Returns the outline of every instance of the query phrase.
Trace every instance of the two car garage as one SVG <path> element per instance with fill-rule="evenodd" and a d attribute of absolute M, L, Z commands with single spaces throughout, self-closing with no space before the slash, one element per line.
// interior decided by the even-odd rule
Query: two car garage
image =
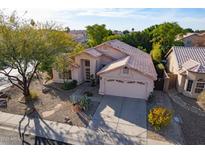
<path fill-rule="evenodd" d="M 138 81 L 128 81 L 124 80 L 109 79 L 105 80 L 104 89 L 105 87 L 104 94 L 107 95 L 121 96 L 123 97 L 140 98 L 145 99 L 147 96 L 146 87 L 146 83 Z"/>

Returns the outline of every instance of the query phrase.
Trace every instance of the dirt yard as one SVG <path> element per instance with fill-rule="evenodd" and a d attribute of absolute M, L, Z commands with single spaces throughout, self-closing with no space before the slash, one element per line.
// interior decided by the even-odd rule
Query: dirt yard
<path fill-rule="evenodd" d="M 49 90 L 50 91 L 46 94 L 42 92 L 43 84 L 37 80 L 36 80 L 32 82 L 32 84 L 30 90 L 35 92 L 38 96 L 38 99 L 36 100 L 34 104 L 35 108 L 42 118 L 47 120 L 56 121 L 61 123 L 65 123 L 65 118 L 69 119 L 69 124 L 75 125 L 78 126 L 85 127 L 87 126 L 89 121 L 92 117 L 96 110 L 100 102 L 97 98 L 100 97 L 97 93 L 97 87 L 90 87 L 90 84 L 88 83 L 83 84 L 78 86 L 74 89 L 68 91 L 64 90 L 61 89 L 59 84 L 48 84 Z M 5 92 L 9 95 L 9 100 L 7 106 L 7 108 L 0 108 L 0 111 L 16 114 L 24 115 L 27 107 L 24 103 L 20 103 L 20 101 L 22 97 L 22 93 L 19 89 L 15 87 L 11 87 L 10 89 Z M 74 112 L 72 103 L 69 100 L 70 96 L 75 94 L 82 95 L 83 95 L 84 91 L 89 89 L 93 94 L 93 97 L 91 97 L 91 102 L 87 111 L 78 113 Z"/>

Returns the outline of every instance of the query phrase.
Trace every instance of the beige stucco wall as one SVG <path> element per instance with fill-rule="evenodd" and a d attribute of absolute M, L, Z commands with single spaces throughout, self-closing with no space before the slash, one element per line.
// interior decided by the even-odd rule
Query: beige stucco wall
<path fill-rule="evenodd" d="M 174 51 L 173 51 L 168 55 L 167 60 L 167 62 L 166 66 L 168 70 L 168 72 L 170 72 L 176 74 L 177 74 L 178 70 L 178 65 L 176 57 Z"/>
<path fill-rule="evenodd" d="M 142 82 L 146 84 L 146 96 L 148 97 L 150 93 L 151 92 L 152 92 L 154 88 L 154 83 L 152 78 L 151 80 L 151 78 L 144 75 L 142 73 L 132 69 L 129 69 L 129 74 L 127 75 L 123 74 L 123 67 L 122 67 L 120 68 L 119 68 L 115 70 L 105 73 L 101 74 L 100 76 L 101 78 L 100 83 L 100 87 L 99 92 L 100 94 L 104 94 L 105 87 L 104 89 L 105 84 L 105 80 L 108 79 L 118 79 L 126 81 L 137 81 Z M 124 89 L 125 92 L 129 91 L 129 89 Z M 118 90 L 117 88 L 116 91 Z"/>
<path fill-rule="evenodd" d="M 99 69 L 102 69 L 103 65 L 106 65 L 113 62 L 113 60 L 109 57 L 102 55 L 102 56 L 98 58 L 96 65 L 98 66 L 96 66 L 97 68 L 97 72 L 101 70 Z"/>
<path fill-rule="evenodd" d="M 167 58 L 167 62 L 166 66 L 168 70 L 168 72 L 170 72 L 177 75 L 176 87 L 179 92 L 183 92 L 185 80 L 184 76 L 182 76 L 182 75 L 178 73 L 179 68 L 178 65 L 175 53 L 174 52 L 173 50 L 168 56 Z"/>

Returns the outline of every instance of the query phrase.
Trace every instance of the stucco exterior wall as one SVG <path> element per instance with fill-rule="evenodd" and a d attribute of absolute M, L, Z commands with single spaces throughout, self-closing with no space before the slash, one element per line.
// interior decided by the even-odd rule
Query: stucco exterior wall
<path fill-rule="evenodd" d="M 96 66 L 97 72 L 101 70 L 100 69 L 104 68 L 102 67 L 112 62 L 114 61 L 109 57 L 102 55 L 104 56 L 102 56 L 97 59 Z"/>
<path fill-rule="evenodd" d="M 168 70 L 168 72 L 170 72 L 174 74 L 177 74 L 178 72 L 178 65 L 176 57 L 174 52 L 173 51 L 168 55 L 167 59 L 167 63 L 166 66 Z"/>
<path fill-rule="evenodd" d="M 183 92 L 184 88 L 185 79 L 183 75 L 182 77 L 182 75 L 178 73 L 179 67 L 177 61 L 176 56 L 173 50 L 168 56 L 167 58 L 167 62 L 166 66 L 168 70 L 168 72 L 170 72 L 177 75 L 176 87 L 179 92 Z"/>

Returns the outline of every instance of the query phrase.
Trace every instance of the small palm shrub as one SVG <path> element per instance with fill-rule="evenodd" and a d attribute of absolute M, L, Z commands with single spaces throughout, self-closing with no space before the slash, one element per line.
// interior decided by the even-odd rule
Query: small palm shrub
<path fill-rule="evenodd" d="M 85 111 L 86 110 L 87 110 L 90 104 L 90 99 L 86 96 L 82 96 L 79 102 L 80 107 Z"/>
<path fill-rule="evenodd" d="M 166 108 L 165 107 L 157 106 L 159 107 L 155 107 L 151 109 L 150 110 L 148 116 L 148 122 L 153 126 L 155 130 L 159 130 L 164 127 L 165 127 L 171 122 L 172 116 L 172 112 Z"/>

